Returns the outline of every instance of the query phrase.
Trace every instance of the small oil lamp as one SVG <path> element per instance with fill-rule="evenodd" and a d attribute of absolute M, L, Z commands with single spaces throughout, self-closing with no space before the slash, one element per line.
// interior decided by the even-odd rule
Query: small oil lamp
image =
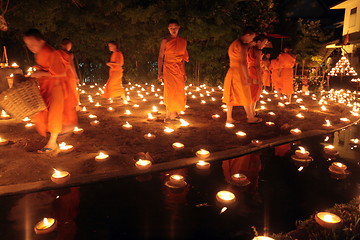
<path fill-rule="evenodd" d="M 122 128 L 125 130 L 130 130 L 134 127 L 132 125 L 127 122 L 125 123 L 127 124 L 122 125 Z"/>
<path fill-rule="evenodd" d="M 18 68 L 20 66 L 18 64 L 14 62 L 14 63 L 10 66 L 14 68 Z"/>
<path fill-rule="evenodd" d="M 28 117 L 24 117 L 26 118 L 22 119 L 23 122 L 28 122 L 32 120 Z"/>
<path fill-rule="evenodd" d="M 320 212 L 315 215 L 315 219 L 317 223 L 321 226 L 325 228 L 335 228 L 339 226 L 341 222 L 341 218 L 338 216 L 332 213 L 328 212 Z"/>
<path fill-rule="evenodd" d="M 84 131 L 85 130 L 76 126 L 73 131 L 73 133 L 79 135 L 83 133 Z"/>
<path fill-rule="evenodd" d="M 99 153 L 95 158 L 96 161 L 98 162 L 102 162 L 108 160 L 109 156 L 109 155 L 105 153 L 100 151 Z"/>
<path fill-rule="evenodd" d="M 231 177 L 231 180 L 235 183 L 242 183 L 246 181 L 247 179 L 246 175 L 238 173 L 235 174 L 234 173 Z"/>
<path fill-rule="evenodd" d="M 241 138 L 246 137 L 247 134 L 246 133 L 242 131 L 238 131 L 237 133 L 236 131 L 236 135 Z"/>
<path fill-rule="evenodd" d="M 70 173 L 66 171 L 60 171 L 54 168 L 53 167 L 54 172 L 51 177 L 51 179 L 54 183 L 58 184 L 62 184 L 66 182 L 70 179 Z"/>
<path fill-rule="evenodd" d="M 340 118 L 340 121 L 345 122 L 349 122 L 351 121 L 347 118 Z"/>
<path fill-rule="evenodd" d="M 0 146 L 7 145 L 9 141 L 5 139 L 0 137 Z"/>
<path fill-rule="evenodd" d="M 256 237 L 255 237 L 251 240 L 275 240 L 275 239 L 270 237 L 264 236 L 258 236 Z"/>
<path fill-rule="evenodd" d="M 152 113 L 148 113 L 148 118 L 146 118 L 150 121 L 153 121 L 157 119 L 157 117 L 153 116 Z"/>
<path fill-rule="evenodd" d="M 299 113 L 295 116 L 300 119 L 304 119 L 304 115 L 301 113 Z"/>
<path fill-rule="evenodd" d="M 151 109 L 152 113 L 157 114 L 158 112 L 158 110 L 156 106 L 152 106 L 152 111 Z"/>
<path fill-rule="evenodd" d="M 326 145 L 324 148 L 325 153 L 331 155 L 336 153 L 337 151 L 333 145 Z"/>
<path fill-rule="evenodd" d="M 266 122 L 265 124 L 268 126 L 274 126 L 276 124 L 273 122 Z"/>
<path fill-rule="evenodd" d="M 144 160 L 140 159 L 139 160 L 135 162 L 135 166 L 140 170 L 146 170 L 150 168 L 152 164 L 152 162 L 148 160 Z"/>
<path fill-rule="evenodd" d="M 321 111 L 327 111 L 327 109 L 323 104 L 321 107 Z"/>
<path fill-rule="evenodd" d="M 226 123 L 225 126 L 227 128 L 233 128 L 235 125 L 231 123 Z"/>
<path fill-rule="evenodd" d="M 95 105 L 95 107 L 100 107 L 101 105 L 98 101 Z"/>
<path fill-rule="evenodd" d="M 10 119 L 10 115 L 8 115 L 3 109 L 1 112 L 0 118 L 3 120 L 5 120 Z"/>
<path fill-rule="evenodd" d="M 115 110 L 113 107 L 109 107 L 108 106 L 107 111 L 112 112 Z"/>
<path fill-rule="evenodd" d="M 139 108 L 139 105 L 138 104 L 134 104 L 133 107 L 134 108 Z"/>
<path fill-rule="evenodd" d="M 80 111 L 83 112 L 87 112 L 87 109 L 84 105 Z"/>
<path fill-rule="evenodd" d="M 332 126 L 329 120 L 326 119 L 326 121 L 325 119 L 326 123 L 322 125 L 323 127 L 328 128 L 332 127 Z"/>
<path fill-rule="evenodd" d="M 27 128 L 31 128 L 36 124 L 30 123 L 28 123 L 24 126 Z"/>
<path fill-rule="evenodd" d="M 211 163 L 207 162 L 201 160 L 196 163 L 196 168 L 202 170 L 206 170 L 210 168 L 210 164 Z"/>
<path fill-rule="evenodd" d="M 201 149 L 196 152 L 196 156 L 202 159 L 205 159 L 209 157 L 210 156 L 210 152 L 204 149 Z"/>
<path fill-rule="evenodd" d="M 220 115 L 216 114 L 214 114 L 213 116 L 212 114 L 212 119 L 216 119 L 220 118 Z"/>
<path fill-rule="evenodd" d="M 93 120 L 95 121 L 91 121 L 90 123 L 92 126 L 96 126 L 99 125 L 100 122 L 97 120 Z"/>
<path fill-rule="evenodd" d="M 250 141 L 252 142 L 251 143 L 255 146 L 259 146 L 263 143 L 262 142 L 261 140 L 254 139 Z"/>
<path fill-rule="evenodd" d="M 55 230 L 57 226 L 57 220 L 53 218 L 43 218 L 42 220 L 35 225 L 34 230 L 36 234 L 46 234 L 51 232 Z"/>
<path fill-rule="evenodd" d="M 358 138 L 354 138 L 356 139 L 350 139 L 350 145 L 357 146 L 360 144 L 360 142 Z"/>
<path fill-rule="evenodd" d="M 72 145 L 68 145 L 64 142 L 63 142 L 59 144 L 60 151 L 64 153 L 68 153 L 72 151 L 73 151 L 74 147 Z"/>
<path fill-rule="evenodd" d="M 219 191 L 216 195 L 216 197 L 217 201 L 223 204 L 230 205 L 228 204 L 233 204 L 236 200 L 236 198 L 234 194 L 232 192 L 223 190 L 224 191 Z"/>
<path fill-rule="evenodd" d="M 148 133 L 144 135 L 144 138 L 148 140 L 152 140 L 156 138 L 156 135 L 149 133 Z"/>
<path fill-rule="evenodd" d="M 269 112 L 268 114 L 272 116 L 273 116 L 277 115 L 273 112 Z"/>
<path fill-rule="evenodd" d="M 125 113 L 124 114 L 129 116 L 130 115 L 132 114 L 130 110 L 125 110 Z"/>
<path fill-rule="evenodd" d="M 303 159 L 308 158 L 309 156 L 309 152 L 304 149 L 306 148 L 304 148 L 300 146 L 299 145 L 299 150 L 296 150 L 295 153 L 296 157 Z"/>
<path fill-rule="evenodd" d="M 180 119 L 181 125 L 179 126 L 186 127 L 190 125 L 187 121 L 186 121 L 182 119 Z"/>
<path fill-rule="evenodd" d="M 165 126 L 164 132 L 168 134 L 172 133 L 173 131 L 174 133 L 174 129 L 172 129 L 168 127 Z"/>
<path fill-rule="evenodd" d="M 176 142 L 172 144 L 172 147 L 176 150 L 182 150 L 184 148 L 184 144 L 183 144 L 179 142 Z"/>
<path fill-rule="evenodd" d="M 91 119 L 96 119 L 98 117 L 96 115 L 90 114 L 88 117 Z"/>
<path fill-rule="evenodd" d="M 347 168 L 348 167 L 344 164 L 339 162 L 333 162 L 331 166 L 331 169 L 335 171 L 342 172 L 344 172 Z"/>
<path fill-rule="evenodd" d="M 181 188 L 186 186 L 188 184 L 185 181 L 183 176 L 182 175 L 174 174 L 175 175 L 171 175 L 169 181 L 167 182 L 168 184 L 168 186 L 175 188 Z"/>
<path fill-rule="evenodd" d="M 297 128 L 293 129 L 291 129 L 290 132 L 292 135 L 299 135 L 303 132 L 299 129 Z"/>

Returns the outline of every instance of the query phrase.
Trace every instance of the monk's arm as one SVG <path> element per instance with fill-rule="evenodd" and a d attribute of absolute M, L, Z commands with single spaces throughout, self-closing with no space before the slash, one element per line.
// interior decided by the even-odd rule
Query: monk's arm
<path fill-rule="evenodd" d="M 257 78 L 259 83 L 261 83 L 262 77 L 261 61 L 261 51 L 256 51 L 255 53 L 256 63 L 255 67 L 256 67 Z"/>
<path fill-rule="evenodd" d="M 158 61 L 158 79 L 161 80 L 163 79 L 163 66 L 164 58 L 165 54 L 164 56 L 165 51 L 166 39 L 163 39 L 161 43 L 159 52 Z"/>

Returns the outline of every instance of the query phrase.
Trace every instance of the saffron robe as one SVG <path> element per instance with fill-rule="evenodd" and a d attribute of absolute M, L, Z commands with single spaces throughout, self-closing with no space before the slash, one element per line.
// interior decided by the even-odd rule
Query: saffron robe
<path fill-rule="evenodd" d="M 248 52 L 247 58 L 248 68 L 248 75 L 251 82 L 250 86 L 251 94 L 251 98 L 254 103 L 255 103 L 259 100 L 262 89 L 262 76 L 261 72 L 259 77 L 258 75 L 258 71 L 262 72 L 260 64 L 261 59 L 261 50 L 256 49 L 255 47 L 251 47 Z"/>
<path fill-rule="evenodd" d="M 104 89 L 104 93 L 102 96 L 105 98 L 114 98 L 119 96 L 123 96 L 125 95 L 125 91 L 122 85 L 123 69 L 124 59 L 123 54 L 119 51 L 112 53 L 110 60 L 111 63 L 118 63 L 119 65 L 114 66 L 110 66 L 109 75 L 108 82 L 107 80 L 106 86 Z"/>
<path fill-rule="evenodd" d="M 184 61 L 189 62 L 189 56 L 187 50 L 187 40 L 178 36 L 174 38 L 167 38 L 164 51 L 163 75 L 164 85 L 164 104 L 168 112 L 177 112 L 184 111 L 186 103 L 185 86 L 185 79 L 186 73 L 183 67 Z"/>
<path fill-rule="evenodd" d="M 74 65 L 74 57 L 73 53 L 63 50 L 58 50 L 62 58 L 64 64 L 66 68 L 66 85 L 67 91 L 69 94 L 68 99 L 71 100 L 75 107 L 78 105 L 79 101 L 79 93 L 77 89 L 77 80 L 74 74 L 73 73 L 72 68 Z"/>
<path fill-rule="evenodd" d="M 270 68 L 270 60 L 268 59 L 264 59 L 261 61 L 262 73 L 262 81 L 264 86 L 269 87 L 270 87 L 271 83 Z"/>
<path fill-rule="evenodd" d="M 278 58 L 279 59 L 280 73 L 280 80 L 282 83 L 282 87 L 280 88 L 280 92 L 287 95 L 294 93 L 293 78 L 293 67 L 295 66 L 296 58 L 292 55 L 288 53 L 281 53 Z"/>
<path fill-rule="evenodd" d="M 239 40 L 235 40 L 230 46 L 228 50 L 229 60 L 230 58 L 230 67 L 226 75 L 224 82 L 223 102 L 230 106 L 250 106 L 252 102 L 251 99 L 251 93 L 250 86 L 248 82 L 247 54 L 248 48 L 248 44 L 242 44 Z"/>
<path fill-rule="evenodd" d="M 64 126 L 71 127 L 77 125 L 77 116 L 73 102 L 69 101 L 68 95 L 72 95 L 66 91 L 70 90 L 66 86 L 66 77 L 42 77 L 37 79 L 40 87 L 40 92 L 47 106 L 47 109 L 36 114 L 33 119 L 35 123 L 37 131 L 42 135 L 45 136 L 47 131 L 51 133 L 61 133 Z M 66 69 L 59 52 L 50 46 L 45 44 L 41 50 L 34 56 L 37 64 L 36 69 L 48 72 L 52 75 L 62 75 L 66 73 Z"/>
<path fill-rule="evenodd" d="M 271 79 L 273 84 L 273 88 L 278 91 L 282 86 L 279 75 L 280 67 L 278 59 L 272 59 L 270 65 L 271 75 Z"/>

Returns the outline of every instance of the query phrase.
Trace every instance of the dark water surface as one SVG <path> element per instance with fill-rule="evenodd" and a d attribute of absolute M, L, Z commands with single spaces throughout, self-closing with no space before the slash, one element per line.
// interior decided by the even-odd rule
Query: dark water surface
<path fill-rule="evenodd" d="M 253 225 L 260 234 L 286 232 L 295 229 L 295 221 L 305 219 L 315 212 L 331 207 L 336 203 L 345 203 L 359 195 L 359 169 L 360 153 L 358 148 L 351 149 L 349 139 L 360 137 L 358 125 L 328 136 L 328 143 L 333 143 L 340 154 L 332 159 L 324 155 L 323 148 L 325 136 L 319 136 L 265 150 L 234 159 L 212 163 L 210 171 L 198 170 L 195 166 L 149 175 L 115 180 L 65 189 L 32 193 L 23 195 L 0 197 L 0 239 L 24 240 L 33 239 L 57 239 L 61 240 L 84 239 L 252 239 L 254 235 Z M 298 146 L 305 147 L 314 159 L 309 166 L 300 171 L 291 158 Z M 58 219 L 58 227 L 54 232 L 43 235 L 35 235 L 34 225 L 44 217 L 52 217 Z M 230 190 L 236 195 L 237 202 L 220 215 L 220 211 L 224 206 L 216 201 L 216 193 L 221 190 Z M 328 168 L 333 161 L 339 161 L 347 165 L 350 173 L 346 179 L 340 180 L 331 177 Z M 183 175 L 188 185 L 182 189 L 172 189 L 164 185 L 170 175 L 175 173 Z M 228 183 L 233 173 L 244 173 L 251 183 L 246 186 L 235 186 Z"/>

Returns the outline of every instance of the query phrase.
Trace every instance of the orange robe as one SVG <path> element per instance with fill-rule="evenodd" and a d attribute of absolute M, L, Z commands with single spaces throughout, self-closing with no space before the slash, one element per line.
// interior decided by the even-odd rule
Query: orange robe
<path fill-rule="evenodd" d="M 230 46 L 228 50 L 228 53 L 230 61 L 230 67 L 226 75 L 224 83 L 223 102 L 230 106 L 250 106 L 252 102 L 251 99 L 251 93 L 250 86 L 248 83 L 247 55 L 248 45 L 246 44 L 242 44 L 239 40 L 235 40 Z"/>
<path fill-rule="evenodd" d="M 112 53 L 110 60 L 111 63 L 117 63 L 121 65 L 114 66 L 110 66 L 109 74 L 109 78 L 104 89 L 104 93 L 102 96 L 105 98 L 114 98 L 119 96 L 123 96 L 125 95 L 125 91 L 122 85 L 123 69 L 124 59 L 123 54 L 119 51 Z"/>
<path fill-rule="evenodd" d="M 271 79 L 273 84 L 273 88 L 276 90 L 278 90 L 282 87 L 279 76 L 279 72 L 280 68 L 278 59 L 272 59 L 270 65 L 271 75 Z"/>
<path fill-rule="evenodd" d="M 265 59 L 261 61 L 261 66 L 263 71 L 262 74 L 262 81 L 264 86 L 269 87 L 270 87 L 271 83 L 270 70 L 270 61 L 269 59 Z"/>
<path fill-rule="evenodd" d="M 186 103 L 185 89 L 185 78 L 186 74 L 183 67 L 184 61 L 189 62 L 189 56 L 187 50 L 187 40 L 178 36 L 174 38 L 168 38 L 165 45 L 164 56 L 163 70 L 164 88 L 164 104 L 168 112 L 177 112 L 184 111 Z"/>
<path fill-rule="evenodd" d="M 74 57 L 73 53 L 63 50 L 58 50 L 62 58 L 64 64 L 66 68 L 66 82 L 67 92 L 70 94 L 69 99 L 72 99 L 73 104 L 75 105 L 74 107 L 78 106 L 79 100 L 79 94 L 77 88 L 77 80 L 72 71 L 72 67 L 74 64 Z"/>
<path fill-rule="evenodd" d="M 279 58 L 280 72 L 280 80 L 282 83 L 282 87 L 280 88 L 280 92 L 287 95 L 294 93 L 293 78 L 293 67 L 295 66 L 296 58 L 292 55 L 288 53 L 281 53 L 278 58 Z"/>
<path fill-rule="evenodd" d="M 42 77 L 37 79 L 40 87 L 40 92 L 47 106 L 47 109 L 35 115 L 33 119 L 36 125 L 36 129 L 41 135 L 46 136 L 46 132 L 55 133 L 61 133 L 63 126 L 67 126 L 71 127 L 77 125 L 77 118 L 75 108 L 72 102 L 68 100 L 69 93 L 67 92 L 66 81 L 66 77 Z M 36 69 L 48 72 L 52 75 L 61 75 L 67 72 L 59 52 L 54 49 L 46 43 L 43 48 L 34 56 L 37 64 Z"/>
<path fill-rule="evenodd" d="M 256 49 L 255 47 L 251 47 L 248 52 L 247 58 L 248 68 L 248 75 L 251 82 L 250 86 L 251 94 L 251 98 L 253 102 L 257 102 L 259 100 L 262 89 L 262 75 L 261 73 L 259 77 L 258 74 L 258 70 L 262 71 L 261 68 L 260 63 L 261 59 L 261 50 Z"/>

